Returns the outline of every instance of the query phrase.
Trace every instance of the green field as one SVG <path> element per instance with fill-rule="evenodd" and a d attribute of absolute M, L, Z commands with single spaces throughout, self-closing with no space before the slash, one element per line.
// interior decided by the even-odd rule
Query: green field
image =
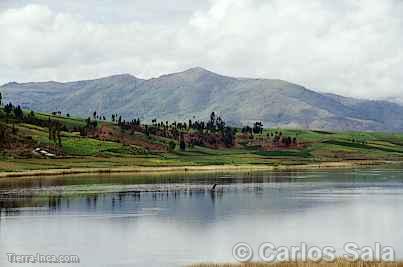
<path fill-rule="evenodd" d="M 265 129 L 262 135 L 255 135 L 255 139 L 264 138 L 269 133 L 280 130 L 284 135 L 297 138 L 303 146 L 299 148 L 264 150 L 260 148 L 246 145 L 241 142 L 233 148 L 223 148 L 215 149 L 196 146 L 181 152 L 177 144 L 174 151 L 155 152 L 145 149 L 140 145 L 123 143 L 118 140 L 101 140 L 97 138 L 82 137 L 78 132 L 66 131 L 62 132 L 62 142 L 63 156 L 56 158 L 41 158 L 33 157 L 26 153 L 22 155 L 16 153 L 4 152 L 0 153 L 0 172 L 48 169 L 83 168 L 89 167 L 96 168 L 109 168 L 127 166 L 143 166 L 147 167 L 164 166 L 192 166 L 215 165 L 289 165 L 356 160 L 379 160 L 399 162 L 403 160 L 403 133 L 362 132 L 332 132 L 284 129 Z M 18 138 L 22 140 L 30 140 L 34 147 L 45 148 L 49 146 L 48 128 L 25 123 L 15 123 L 14 127 L 17 131 Z M 35 117 L 45 121 L 49 118 L 60 121 L 69 128 L 81 127 L 87 123 L 83 119 L 49 115 L 36 112 Z M 146 136 L 140 133 L 128 136 L 135 141 L 161 145 L 167 145 L 170 139 L 154 136 Z M 0 114 L 0 123 L 4 126 L 11 127 L 11 122 L 4 119 L 4 114 Z M 113 129 L 117 127 L 110 122 L 103 122 L 99 125 L 105 125 Z"/>

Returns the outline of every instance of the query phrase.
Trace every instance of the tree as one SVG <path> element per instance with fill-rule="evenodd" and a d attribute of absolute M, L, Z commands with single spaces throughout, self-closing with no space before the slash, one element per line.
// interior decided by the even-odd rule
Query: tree
<path fill-rule="evenodd" d="M 50 117 L 48 121 L 49 122 L 48 129 L 48 136 L 49 144 L 49 148 L 50 150 L 50 145 L 52 141 L 53 133 L 53 128 L 51 124 L 52 124 L 50 120 Z"/>
<path fill-rule="evenodd" d="M 208 129 L 212 131 L 215 131 L 215 127 L 216 117 L 215 112 L 212 112 L 210 116 L 210 122 L 208 124 Z"/>
<path fill-rule="evenodd" d="M 86 120 L 86 127 L 89 128 L 91 124 L 91 119 L 89 116 Z"/>
<path fill-rule="evenodd" d="M 4 126 L 1 122 L 0 125 L 0 147 L 2 147 L 6 141 L 8 139 L 6 138 L 7 132 L 7 128 L 5 124 Z"/>
<path fill-rule="evenodd" d="M 252 128 L 250 126 L 246 126 L 242 128 L 241 131 L 243 133 L 247 134 L 248 133 L 252 134 L 253 132 L 252 133 Z"/>
<path fill-rule="evenodd" d="M 261 122 L 255 122 L 253 128 L 253 133 L 258 134 L 262 134 L 263 130 L 263 123 Z"/>
<path fill-rule="evenodd" d="M 175 142 L 171 140 L 168 145 L 169 152 L 170 151 L 174 151 L 176 147 L 176 143 Z"/>
<path fill-rule="evenodd" d="M 186 147 L 186 146 L 183 133 L 181 133 L 180 136 L 180 147 L 181 151 L 185 151 Z"/>
<path fill-rule="evenodd" d="M 56 150 L 57 145 L 60 148 L 62 148 L 62 139 L 61 134 L 63 126 L 60 122 L 56 121 L 52 121 L 49 116 L 48 121 L 48 131 L 49 147 L 50 150 L 52 142 L 55 150 Z"/>
<path fill-rule="evenodd" d="M 20 106 L 18 105 L 13 111 L 16 118 L 18 119 L 22 119 L 23 117 L 23 112 Z"/>
<path fill-rule="evenodd" d="M 60 148 L 62 147 L 62 143 L 61 132 L 60 128 L 58 128 L 57 131 L 58 144 Z"/>
<path fill-rule="evenodd" d="M 0 106 L 2 106 L 2 93 L 0 91 Z"/>
<path fill-rule="evenodd" d="M 224 144 L 228 147 L 230 147 L 234 145 L 235 135 L 235 130 L 230 127 L 225 127 L 223 131 L 223 138 Z"/>
<path fill-rule="evenodd" d="M 212 112 L 210 116 L 210 121 L 213 126 L 215 122 L 215 112 Z"/>
<path fill-rule="evenodd" d="M 216 122 L 217 129 L 222 132 L 223 132 L 225 127 L 225 123 L 223 119 L 221 117 L 217 117 Z"/>
<path fill-rule="evenodd" d="M 5 105 L 4 110 L 7 116 L 9 116 L 13 109 L 13 106 L 11 102 L 9 104 Z"/>
<path fill-rule="evenodd" d="M 148 138 L 150 135 L 150 133 L 148 125 L 145 125 L 145 134 Z"/>

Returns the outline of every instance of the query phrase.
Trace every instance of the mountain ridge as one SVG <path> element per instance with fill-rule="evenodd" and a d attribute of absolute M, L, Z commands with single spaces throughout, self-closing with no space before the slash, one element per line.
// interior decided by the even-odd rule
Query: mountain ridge
<path fill-rule="evenodd" d="M 358 99 L 332 94 L 317 92 L 297 84 L 277 79 L 247 78 L 239 78 L 221 75 L 199 67 L 195 67 L 184 71 L 162 75 L 158 77 L 147 79 L 138 78 L 130 74 L 121 74 L 89 80 L 66 82 L 49 81 L 45 82 L 15 83 L 8 83 L 0 87 L 6 101 L 21 105 L 25 108 L 46 112 L 59 111 L 80 116 L 89 116 L 95 111 L 108 117 L 115 112 L 127 119 L 138 117 L 149 120 L 155 118 L 162 120 L 206 119 L 212 111 L 219 113 L 228 121 L 237 125 L 249 124 L 255 121 L 263 121 L 266 127 L 281 127 L 326 130 L 394 131 L 403 131 L 403 106 L 387 101 Z"/>

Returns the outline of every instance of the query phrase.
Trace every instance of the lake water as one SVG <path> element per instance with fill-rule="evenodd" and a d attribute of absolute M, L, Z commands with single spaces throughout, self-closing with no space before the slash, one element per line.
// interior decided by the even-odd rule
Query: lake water
<path fill-rule="evenodd" d="M 403 170 L 386 169 L 382 170 L 359 170 L 228 174 L 202 174 L 190 176 L 152 176 L 148 177 L 114 176 L 71 177 L 0 180 L 0 266 L 16 266 L 8 262 L 6 253 L 54 255 L 79 255 L 81 264 L 63 265 L 56 266 L 181 266 L 191 263 L 204 262 L 233 262 L 232 247 L 239 242 L 247 242 L 255 251 L 262 242 L 271 242 L 276 245 L 291 246 L 305 242 L 309 245 L 322 246 L 331 245 L 340 250 L 346 242 L 355 242 L 360 245 L 374 246 L 375 242 L 394 247 L 398 259 L 403 258 Z M 216 190 L 212 194 L 210 187 L 217 182 Z M 22 266 L 43 266 L 39 264 L 26 264 Z"/>

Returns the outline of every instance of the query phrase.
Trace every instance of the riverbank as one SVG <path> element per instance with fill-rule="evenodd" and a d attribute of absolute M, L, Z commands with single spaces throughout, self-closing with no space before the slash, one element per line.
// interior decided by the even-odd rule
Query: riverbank
<path fill-rule="evenodd" d="M 390 165 L 395 165 L 403 163 L 401 162 L 396 162 L 377 160 L 353 160 L 351 161 L 325 162 L 310 164 L 282 165 L 218 165 L 196 166 L 155 166 L 151 167 L 135 166 L 116 167 L 108 168 L 69 168 L 51 169 L 29 170 L 10 172 L 0 172 L 0 178 L 9 178 L 47 176 L 75 175 L 80 174 L 103 174 L 107 173 L 114 174 L 124 173 L 131 174 L 169 173 L 198 172 L 230 172 L 253 171 L 275 171 L 298 170 L 332 169 L 349 168 L 359 168 L 371 166 Z"/>

